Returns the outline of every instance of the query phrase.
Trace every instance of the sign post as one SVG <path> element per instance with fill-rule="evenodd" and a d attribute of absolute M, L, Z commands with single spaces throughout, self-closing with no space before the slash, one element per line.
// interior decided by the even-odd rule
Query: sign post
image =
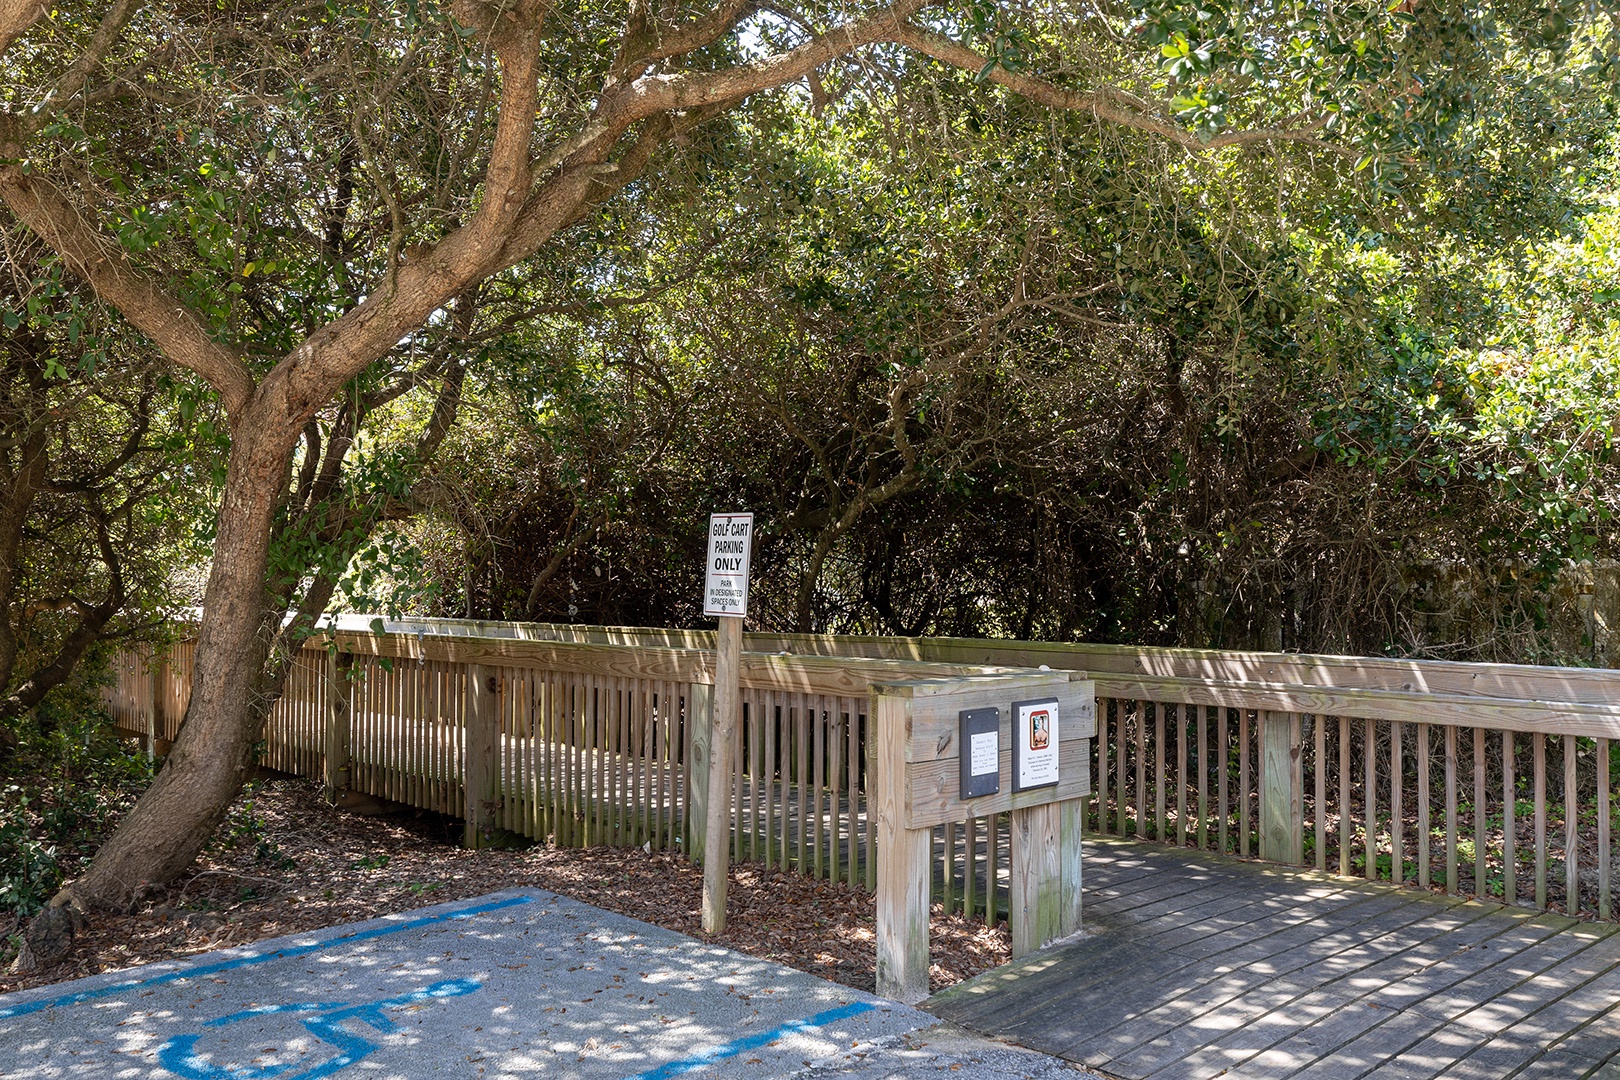
<path fill-rule="evenodd" d="M 702 925 L 705 932 L 713 935 L 724 931 L 731 836 L 733 779 L 736 735 L 740 717 L 740 669 L 742 629 L 746 613 L 753 524 L 752 513 L 711 514 L 704 591 L 704 614 L 718 617 L 717 650 L 710 742 L 709 778 L 704 851 L 704 883 L 702 903 Z"/>

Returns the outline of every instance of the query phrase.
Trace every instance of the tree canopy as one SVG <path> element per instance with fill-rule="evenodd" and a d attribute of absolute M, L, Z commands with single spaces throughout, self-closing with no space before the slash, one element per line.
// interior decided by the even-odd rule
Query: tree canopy
<path fill-rule="evenodd" d="M 216 503 L 193 694 L 179 743 L 152 787 L 85 874 L 58 897 L 31 942 L 43 946 L 74 907 L 123 906 L 182 870 L 239 787 L 289 654 L 339 588 L 369 589 L 355 554 L 404 548 L 387 524 L 425 505 L 458 508 L 455 528 L 494 539 L 493 522 L 528 515 L 562 537 L 523 585 L 531 609 L 574 551 L 641 505 L 648 486 L 758 495 L 778 510 L 767 560 L 798 568 L 776 609 L 797 625 L 830 619 L 824 574 L 854 583 L 894 625 L 927 626 L 933 613 L 894 601 L 896 576 L 919 575 L 915 526 L 942 557 L 966 557 L 982 540 L 940 495 L 957 496 L 985 521 L 1030 512 L 1043 524 L 1023 572 L 994 567 L 958 620 L 992 632 L 1033 627 L 1036 595 L 1107 550 L 1161 569 L 1170 557 L 1147 508 L 1181 523 L 1197 573 L 1159 575 L 1098 623 L 1058 611 L 1050 625 L 1064 634 L 1175 616 L 1155 594 L 1243 590 L 1217 571 L 1254 536 L 1240 494 L 1276 489 L 1274 519 L 1295 530 L 1302 452 L 1353 467 L 1400 435 L 1377 421 L 1387 388 L 1399 397 L 1407 353 L 1456 358 L 1446 334 L 1487 332 L 1501 320 L 1458 318 L 1491 295 L 1461 274 L 1429 275 L 1422 259 L 1500 258 L 1513 273 L 1580 214 L 1597 134 L 1610 132 L 1620 56 L 1607 14 L 1581 3 L 1331 5 L 886 3 L 841 5 L 564 0 L 392 4 L 108 1 L 71 10 L 0 0 L 0 200 L 62 271 L 169 365 L 185 439 L 207 463 Z M 434 464 L 465 408 L 469 378 L 522 442 L 504 455 L 548 463 L 532 506 Z M 854 523 L 884 506 L 891 559 L 836 561 Z M 1349 384 L 1354 437 L 1301 444 Z M 777 444 L 758 462 L 739 425 L 714 425 L 732 409 L 769 429 Z M 704 419 L 736 440 L 670 441 Z M 1449 475 L 1448 447 L 1424 441 L 1425 469 Z M 1142 434 L 1167 471 L 1137 467 Z M 1078 457 L 1104 466 L 1063 486 Z M 644 425 L 648 402 L 670 419 L 666 432 Z M 1102 423 L 1125 387 L 1125 423 Z"/>

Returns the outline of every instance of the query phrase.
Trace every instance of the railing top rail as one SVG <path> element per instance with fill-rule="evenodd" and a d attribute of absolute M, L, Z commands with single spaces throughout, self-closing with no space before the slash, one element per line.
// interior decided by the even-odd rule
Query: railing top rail
<path fill-rule="evenodd" d="M 1620 670 L 1432 660 L 977 639 L 754 633 L 745 635 L 745 649 L 761 652 L 788 651 L 798 655 L 879 657 L 900 660 L 1076 669 L 1096 674 L 1130 674 L 1163 678 L 1214 680 L 1218 682 L 1308 685 L 1316 687 L 1592 704 L 1620 703 Z M 568 624 L 463 622 L 458 620 L 404 620 L 386 625 L 437 632 L 539 640 L 648 645 L 682 648 L 713 648 L 713 632 L 636 627 L 602 627 Z M 340 626 L 365 622 L 361 616 L 340 617 Z"/>
<path fill-rule="evenodd" d="M 1140 700 L 1413 723 L 1423 723 L 1590 737 L 1620 738 L 1620 705 L 1482 697 L 1478 696 L 1252 682 L 1236 683 L 1199 679 L 1161 678 L 1093 672 L 1098 697 Z"/>
<path fill-rule="evenodd" d="M 564 641 L 430 634 L 425 627 L 420 632 L 375 634 L 369 630 L 338 629 L 334 642 L 340 651 L 399 659 L 491 665 L 538 666 L 601 677 L 705 683 L 714 681 L 715 656 L 711 650 L 646 644 Z M 1012 666 L 917 661 L 853 656 L 800 656 L 752 651 L 743 653 L 740 678 L 743 688 L 865 698 L 876 684 L 916 684 L 924 694 L 929 681 L 959 685 L 963 681 L 1051 674 Z M 325 638 L 313 638 L 304 646 L 310 650 L 325 650 Z"/>

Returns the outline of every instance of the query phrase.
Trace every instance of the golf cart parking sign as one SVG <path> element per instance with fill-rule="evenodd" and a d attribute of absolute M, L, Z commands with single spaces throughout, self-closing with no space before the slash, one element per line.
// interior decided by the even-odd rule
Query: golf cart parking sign
<path fill-rule="evenodd" d="M 706 616 L 746 616 L 754 514 L 750 513 L 711 514 L 705 578 L 703 611 Z"/>

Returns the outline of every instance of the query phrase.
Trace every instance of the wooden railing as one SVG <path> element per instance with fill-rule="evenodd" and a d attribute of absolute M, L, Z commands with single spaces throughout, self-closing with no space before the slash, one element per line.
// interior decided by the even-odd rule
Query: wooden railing
<path fill-rule="evenodd" d="M 1098 705 L 1088 829 L 1198 848 L 1601 918 L 1615 918 L 1612 778 L 1620 729 L 1620 671 L 986 640 L 748 634 L 743 647 L 752 655 L 773 654 L 1087 671 L 1095 681 Z M 766 761 L 741 768 L 735 853 L 870 887 L 870 846 L 864 829 L 869 731 L 853 686 L 813 703 L 798 690 L 754 684 L 746 754 Z M 935 830 L 935 892 L 950 907 L 994 921 L 1004 909 L 1008 840 L 1006 815 L 947 824 Z M 710 633 L 646 629 L 414 620 L 388 624 L 396 641 L 502 637 L 514 648 L 617 645 L 700 653 L 714 646 Z M 684 682 L 670 692 L 672 721 L 684 715 Z M 684 727 L 677 722 L 669 739 L 682 762 Z M 671 811 L 655 801 L 667 844 Z M 364 627 L 366 619 L 344 619 L 340 627 Z"/>
<path fill-rule="evenodd" d="M 909 1002 L 928 990 L 929 869 L 944 838 L 940 877 L 966 896 L 982 895 L 988 917 L 1006 908 L 1016 956 L 1079 928 L 1080 800 L 1090 793 L 1093 686 L 1072 673 L 934 661 L 744 653 L 739 671 L 743 705 L 726 792 L 709 791 L 715 659 L 708 649 L 678 646 L 359 631 L 340 624 L 296 655 L 267 723 L 259 759 L 270 768 L 322 778 L 330 797 L 354 791 L 465 818 L 468 844 L 484 844 L 498 829 L 560 844 L 638 846 L 703 855 L 710 800 L 728 802 L 732 855 L 876 892 L 878 989 Z M 987 819 L 982 880 L 974 820 L 958 794 L 959 748 L 953 741 L 960 709 L 1000 706 L 1031 699 L 1066 702 L 1060 733 L 1065 773 L 1050 791 L 1003 788 L 974 802 Z M 131 651 L 117 660 L 105 701 L 117 724 L 155 748 L 176 736 L 190 686 L 192 647 Z M 1010 776 L 1011 741 L 1003 736 L 999 769 Z"/>
<path fill-rule="evenodd" d="M 704 815 L 693 807 L 706 797 L 705 729 L 693 719 L 707 715 L 713 680 L 713 653 L 695 646 L 474 636 L 469 630 L 501 631 L 499 624 L 410 623 L 373 635 L 364 619 L 348 618 L 330 642 L 319 637 L 296 656 L 266 728 L 260 759 L 267 768 L 323 779 L 330 793 L 353 791 L 467 819 L 469 839 L 495 828 L 564 845 L 602 844 L 702 854 Z M 870 695 L 874 682 L 979 675 L 1005 670 L 997 666 L 745 653 L 742 677 L 743 714 L 734 759 L 732 857 L 869 890 L 875 887 L 874 826 L 867 807 L 873 779 Z M 158 651 L 145 646 L 119 656 L 104 700 L 121 729 L 164 745 L 175 738 L 189 698 L 193 642 L 182 641 Z M 993 922 L 1007 910 L 1011 849 L 1007 813 L 949 823 L 936 829 L 936 880 L 950 902 Z"/>
<path fill-rule="evenodd" d="M 1589 917 L 1615 919 L 1614 868 L 1616 741 L 1620 739 L 1620 673 L 1615 670 L 970 639 L 749 634 L 743 647 L 752 650 L 1087 671 L 1096 682 L 1098 701 L 1094 797 L 1086 824 L 1093 830 L 1315 868 L 1326 872 L 1439 889 Z M 702 632 L 513 623 L 511 632 L 531 638 L 704 648 L 713 636 Z M 944 828 L 938 886 L 950 904 L 984 911 L 978 878 L 963 879 L 964 848 L 992 862 L 1006 847 L 967 840 Z"/>

